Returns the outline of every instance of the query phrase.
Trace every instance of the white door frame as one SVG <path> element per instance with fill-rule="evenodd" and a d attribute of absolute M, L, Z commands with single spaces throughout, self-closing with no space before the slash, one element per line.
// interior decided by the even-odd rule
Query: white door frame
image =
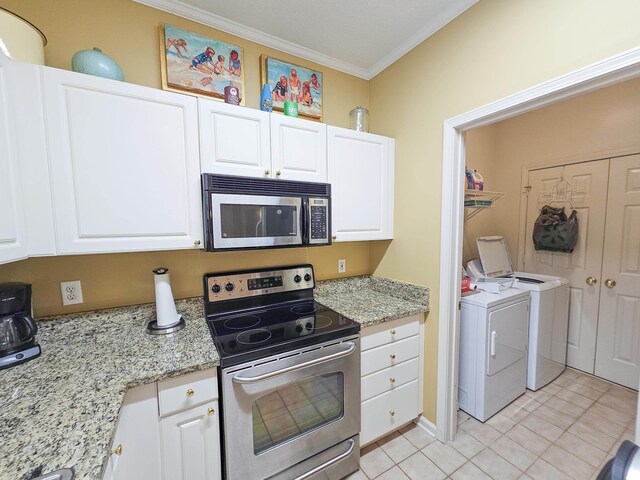
<path fill-rule="evenodd" d="M 437 403 L 437 439 L 445 443 L 454 440 L 456 429 L 459 326 L 458 309 L 460 293 L 463 235 L 463 184 L 465 156 L 464 132 L 504 120 L 574 96 L 608 86 L 640 75 L 640 46 L 533 87 L 466 113 L 444 121 L 442 188 L 439 317 Z"/>

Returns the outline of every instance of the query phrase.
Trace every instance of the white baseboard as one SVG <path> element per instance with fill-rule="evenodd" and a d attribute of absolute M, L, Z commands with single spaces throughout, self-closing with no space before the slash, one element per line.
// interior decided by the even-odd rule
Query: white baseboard
<path fill-rule="evenodd" d="M 435 437 L 436 437 L 436 425 L 427 419 L 425 416 L 421 415 L 415 423 L 420 427 L 427 431 L 430 434 Z"/>

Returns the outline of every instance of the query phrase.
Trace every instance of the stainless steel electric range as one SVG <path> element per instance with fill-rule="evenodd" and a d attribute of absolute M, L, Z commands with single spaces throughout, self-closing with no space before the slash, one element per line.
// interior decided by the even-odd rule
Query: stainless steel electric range
<path fill-rule="evenodd" d="M 209 327 L 220 357 L 219 382 L 221 397 L 223 452 L 223 472 L 226 480 L 291 479 L 338 480 L 357 470 L 359 465 L 360 399 L 360 324 L 314 302 L 313 293 L 315 282 L 312 264 L 249 271 L 208 274 L 204 276 L 205 310 Z"/>

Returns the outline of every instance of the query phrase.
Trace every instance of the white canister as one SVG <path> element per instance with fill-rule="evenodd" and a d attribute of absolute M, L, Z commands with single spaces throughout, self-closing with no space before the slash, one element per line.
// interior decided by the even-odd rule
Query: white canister
<path fill-rule="evenodd" d="M 168 268 L 160 267 L 153 270 L 154 277 L 156 304 L 156 319 L 158 328 L 164 328 L 175 325 L 180 321 L 180 317 L 177 312 L 171 288 Z"/>
<path fill-rule="evenodd" d="M 19 16 L 7 10 L 0 7 L 0 52 L 18 61 L 42 65 L 45 63 L 44 50 L 47 40 L 43 33 L 31 23 Z"/>

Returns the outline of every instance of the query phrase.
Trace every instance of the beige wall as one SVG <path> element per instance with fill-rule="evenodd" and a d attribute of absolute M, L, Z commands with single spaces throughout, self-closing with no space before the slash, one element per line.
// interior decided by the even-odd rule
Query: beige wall
<path fill-rule="evenodd" d="M 370 246 L 367 241 L 318 248 L 270 250 L 213 254 L 194 251 L 184 251 L 36 258 L 0 266 L 0 281 L 26 281 L 34 284 L 34 308 L 37 316 L 88 310 L 105 307 L 150 302 L 154 299 L 152 269 L 163 264 L 170 268 L 174 293 L 177 298 L 202 295 L 202 274 L 207 272 L 306 262 L 314 263 L 318 279 L 337 278 L 337 259 L 347 259 L 347 275 L 370 274 L 369 258 Z M 369 82 L 274 50 L 127 0 L 58 0 L 54 2 L 42 0 L 1 0 L 1 5 L 29 20 L 41 29 L 48 38 L 45 54 L 47 65 L 70 70 L 71 58 L 76 51 L 97 46 L 117 61 L 123 69 L 128 82 L 160 88 L 160 54 L 158 25 L 167 23 L 242 46 L 245 54 L 245 81 L 247 107 L 258 108 L 260 95 L 259 56 L 264 53 L 318 69 L 324 73 L 324 123 L 347 127 L 349 110 L 358 105 L 369 106 Z M 59 287 L 59 281 L 81 279 L 85 304 L 62 308 Z"/>
<path fill-rule="evenodd" d="M 370 125 L 377 133 L 396 137 L 396 164 L 395 239 L 390 245 L 376 244 L 371 246 L 371 260 L 375 273 L 432 287 L 432 309 L 427 319 L 426 334 L 424 413 L 431 421 L 435 420 L 436 398 L 440 231 L 440 196 L 449 194 L 441 190 L 443 121 L 447 119 L 599 60 L 640 45 L 640 30 L 636 27 L 640 14 L 640 3 L 635 0 L 616 0 L 605 2 L 598 0 L 482 0 L 373 79 L 370 86 Z"/>
<path fill-rule="evenodd" d="M 466 137 L 467 157 L 491 158 L 490 163 L 484 167 L 487 171 L 491 189 L 506 192 L 507 196 L 496 203 L 495 207 L 480 214 L 465 224 L 465 240 L 463 259 L 476 258 L 475 237 L 483 235 L 501 235 L 506 238 L 514 265 L 524 252 L 518 250 L 518 236 L 520 205 L 526 198 L 521 192 L 522 169 L 606 158 L 614 156 L 640 152 L 640 77 L 564 101 L 493 125 L 468 132 Z"/>

